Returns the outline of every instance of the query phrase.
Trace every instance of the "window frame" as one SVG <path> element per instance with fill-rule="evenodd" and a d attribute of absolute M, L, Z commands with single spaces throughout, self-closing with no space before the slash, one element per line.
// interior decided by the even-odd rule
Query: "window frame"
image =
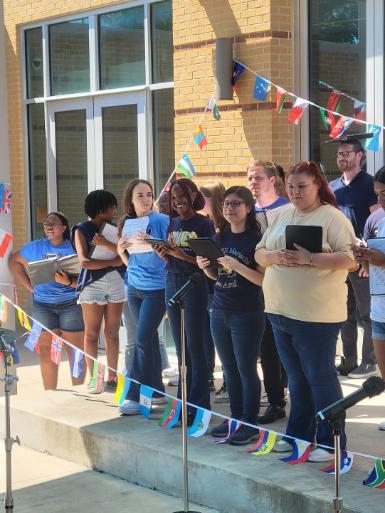
<path fill-rule="evenodd" d="M 33 204 L 29 182 L 30 177 L 28 123 L 27 105 L 34 103 L 43 103 L 45 115 L 47 190 L 47 203 L 52 206 L 55 202 L 52 197 L 52 175 L 56 173 L 52 167 L 50 130 L 49 107 L 50 102 L 61 102 L 66 103 L 71 101 L 93 99 L 110 96 L 134 93 L 141 93 L 145 95 L 147 132 L 147 179 L 154 181 L 155 172 L 153 154 L 152 90 L 174 88 L 174 81 L 156 83 L 152 83 L 151 26 L 151 4 L 162 2 L 165 0 L 132 0 L 134 1 L 93 9 L 87 9 L 68 15 L 56 17 L 22 26 L 19 35 L 22 64 L 22 93 L 24 136 L 24 149 L 25 203 L 29 212 L 28 235 L 31 239 L 32 227 L 31 209 Z M 98 52 L 98 16 L 104 14 L 139 6 L 144 6 L 145 79 L 145 83 L 140 85 L 110 89 L 100 89 L 99 57 Z M 90 90 L 86 92 L 66 94 L 51 96 L 50 69 L 49 25 L 71 21 L 81 18 L 88 18 L 89 26 Z M 44 93 L 43 97 L 27 98 L 27 76 L 25 35 L 26 31 L 38 27 L 42 28 L 43 72 L 43 83 Z"/>

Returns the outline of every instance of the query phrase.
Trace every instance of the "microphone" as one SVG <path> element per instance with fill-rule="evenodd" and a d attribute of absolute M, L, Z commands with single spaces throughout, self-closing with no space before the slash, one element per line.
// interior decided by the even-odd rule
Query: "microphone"
<path fill-rule="evenodd" d="M 316 417 L 318 420 L 332 422 L 336 420 L 349 408 L 368 397 L 370 398 L 380 394 L 385 390 L 385 381 L 377 376 L 371 376 L 365 381 L 360 389 L 328 406 L 321 411 L 317 412 Z"/>
<path fill-rule="evenodd" d="M 188 280 L 173 296 L 168 302 L 169 307 L 170 306 L 174 306 L 181 301 L 192 287 L 193 287 L 201 281 L 201 273 L 199 272 L 195 272 Z"/>

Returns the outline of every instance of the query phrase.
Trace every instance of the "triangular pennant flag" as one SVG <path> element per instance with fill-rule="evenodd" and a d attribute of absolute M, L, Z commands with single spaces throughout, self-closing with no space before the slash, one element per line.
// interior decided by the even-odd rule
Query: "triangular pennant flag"
<path fill-rule="evenodd" d="M 140 407 L 139 412 L 146 417 L 150 416 L 152 398 L 154 391 L 153 389 L 147 386 L 142 384 L 140 387 L 140 397 L 139 401 L 140 403 Z"/>
<path fill-rule="evenodd" d="M 196 143 L 200 148 L 201 149 L 205 146 L 207 145 L 207 140 L 204 133 L 202 128 L 201 125 L 199 125 L 196 131 L 194 136 L 194 140 Z"/>
<path fill-rule="evenodd" d="M 278 86 L 276 88 L 276 109 L 278 113 L 281 113 L 283 109 L 286 97 L 287 97 L 287 92 L 282 88 Z"/>
<path fill-rule="evenodd" d="M 18 318 L 21 326 L 28 330 L 29 331 L 31 330 L 31 326 L 27 314 L 20 309 L 21 308 L 15 307 L 17 308 Z"/>
<path fill-rule="evenodd" d="M 117 376 L 117 386 L 116 391 L 114 395 L 114 400 L 119 406 L 123 405 L 124 401 L 126 398 L 131 385 L 131 380 L 123 375 L 118 373 Z"/>
<path fill-rule="evenodd" d="M 70 367 L 71 371 L 71 375 L 76 378 L 80 378 L 82 375 L 84 367 L 84 354 L 80 349 L 76 348 L 72 348 L 72 354 Z"/>
<path fill-rule="evenodd" d="M 366 146 L 365 144 L 367 150 L 378 151 L 379 147 L 379 138 L 382 128 L 381 126 L 374 125 L 370 125 L 369 132 L 373 133 L 373 137 L 369 139 L 367 139 Z"/>
<path fill-rule="evenodd" d="M 214 119 L 217 121 L 219 121 L 221 117 L 219 109 L 217 105 L 215 105 L 212 111 Z"/>
<path fill-rule="evenodd" d="M 214 439 L 212 443 L 219 444 L 223 444 L 228 442 L 229 437 L 237 431 L 241 425 L 241 422 L 237 421 L 233 419 L 227 419 L 227 424 L 228 430 L 227 435 L 223 438 Z"/>
<path fill-rule="evenodd" d="M 353 453 L 348 452 L 342 449 L 341 454 L 340 474 L 344 474 L 348 472 L 349 472 L 352 467 L 353 463 L 353 457 L 354 457 Z M 335 474 L 335 465 L 334 460 L 331 464 L 320 469 L 320 471 L 333 475 Z"/>
<path fill-rule="evenodd" d="M 4 297 L 5 296 L 0 295 L 0 321 L 1 323 L 5 323 L 7 321 L 8 305 L 7 307 L 8 304 Z"/>
<path fill-rule="evenodd" d="M 280 459 L 282 461 L 293 465 L 296 464 L 305 463 L 310 455 L 312 443 L 296 439 L 292 441 L 293 449 L 292 453 L 288 456 Z"/>
<path fill-rule="evenodd" d="M 207 107 L 209 110 L 213 110 L 214 106 L 215 108 L 216 103 L 214 95 L 212 95 L 209 100 L 208 105 L 207 103 Z"/>
<path fill-rule="evenodd" d="M 298 124 L 306 108 L 308 107 L 309 103 L 305 100 L 301 98 L 298 97 L 289 113 L 288 120 L 293 123 Z"/>
<path fill-rule="evenodd" d="M 0 258 L 3 258 L 5 255 L 12 240 L 13 240 L 13 236 L 9 233 L 6 232 L 0 229 Z"/>
<path fill-rule="evenodd" d="M 103 392 L 104 388 L 104 383 L 105 365 L 97 360 L 94 360 L 93 371 L 90 383 L 91 388 L 95 389 L 96 392 Z"/>
<path fill-rule="evenodd" d="M 179 420 L 181 409 L 181 401 L 175 398 L 169 398 L 168 403 L 160 420 L 159 423 L 160 426 L 165 429 L 171 429 Z"/>
<path fill-rule="evenodd" d="M 363 481 L 364 486 L 369 486 L 374 488 L 385 489 L 385 460 L 377 459 L 374 466 L 367 479 Z"/>
<path fill-rule="evenodd" d="M 334 127 L 331 131 L 329 135 L 332 139 L 336 139 L 342 135 L 350 126 L 353 122 L 354 121 L 352 118 L 344 117 L 346 116 L 341 116 L 338 121 Z"/>
<path fill-rule="evenodd" d="M 208 428 L 210 422 L 211 416 L 211 411 L 202 408 L 198 408 L 196 414 L 193 424 L 189 427 L 188 432 L 188 436 L 199 437 L 205 434 Z"/>
<path fill-rule="evenodd" d="M 267 454 L 271 452 L 275 444 L 277 436 L 276 432 L 260 429 L 260 435 L 257 443 L 248 450 L 246 452 L 255 456 Z"/>
<path fill-rule="evenodd" d="M 341 98 L 341 91 L 334 89 L 330 94 L 328 100 L 326 108 L 328 110 L 337 112 L 338 105 L 340 104 Z"/>
<path fill-rule="evenodd" d="M 59 336 L 55 335 L 52 336 L 51 347 L 51 360 L 57 365 L 59 365 L 61 360 L 61 356 L 63 341 Z"/>
<path fill-rule="evenodd" d="M 32 327 L 32 328 L 24 344 L 25 347 L 31 351 L 35 351 L 36 346 L 39 340 L 42 330 L 42 326 L 36 322 L 34 320 Z"/>
<path fill-rule="evenodd" d="M 11 348 L 11 355 L 13 362 L 13 363 L 11 364 L 16 365 L 20 363 L 20 358 L 18 350 L 15 341 L 10 341 L 9 344 Z"/>
<path fill-rule="evenodd" d="M 4 189 L 3 198 L 3 205 L 4 206 L 0 207 L 0 213 L 3 214 L 7 214 L 11 213 L 11 201 L 12 195 L 10 190 L 6 189 Z"/>
<path fill-rule="evenodd" d="M 329 120 L 327 116 L 327 114 L 324 108 L 320 108 L 319 110 L 320 110 L 321 119 L 322 119 L 324 126 L 327 129 L 329 129 Z"/>
<path fill-rule="evenodd" d="M 243 72 L 245 69 L 245 67 L 241 64 L 235 61 L 233 69 L 232 80 L 231 79 L 233 90 L 235 90 L 236 84 L 240 76 Z"/>
<path fill-rule="evenodd" d="M 186 154 L 183 154 L 183 155 L 179 162 L 177 166 L 177 169 L 181 171 L 187 178 L 192 179 L 195 174 L 195 170 L 193 165 Z"/>
<path fill-rule="evenodd" d="M 353 108 L 354 114 L 353 112 L 353 117 L 360 120 L 365 121 L 366 117 L 366 105 L 365 103 L 355 99 Z"/>
<path fill-rule="evenodd" d="M 268 91 L 270 85 L 268 81 L 264 78 L 258 75 L 257 75 L 255 81 L 253 95 L 255 99 L 263 101 L 267 98 Z"/>

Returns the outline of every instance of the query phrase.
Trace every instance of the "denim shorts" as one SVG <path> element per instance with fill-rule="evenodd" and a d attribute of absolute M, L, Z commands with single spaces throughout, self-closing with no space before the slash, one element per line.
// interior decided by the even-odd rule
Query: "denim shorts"
<path fill-rule="evenodd" d="M 81 307 L 77 304 L 77 300 L 74 299 L 66 302 L 52 304 L 33 301 L 32 308 L 32 316 L 43 325 L 43 329 L 46 328 L 51 330 L 58 329 L 69 332 L 79 332 L 84 331 L 84 325 Z"/>
<path fill-rule="evenodd" d="M 98 280 L 87 285 L 81 292 L 78 299 L 78 303 L 83 304 L 81 303 L 91 304 L 96 303 L 100 305 L 105 305 L 108 303 L 122 303 L 126 301 L 126 293 L 123 279 L 117 270 L 113 270 Z"/>
<path fill-rule="evenodd" d="M 372 338 L 376 340 L 384 340 L 385 342 L 385 322 L 380 322 L 373 320 L 371 320 L 372 332 Z"/>

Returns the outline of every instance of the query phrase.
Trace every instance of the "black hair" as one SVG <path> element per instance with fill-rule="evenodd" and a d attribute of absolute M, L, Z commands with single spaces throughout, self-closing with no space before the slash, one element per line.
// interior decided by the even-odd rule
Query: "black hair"
<path fill-rule="evenodd" d="M 92 219 L 95 218 L 98 213 L 104 212 L 108 209 L 113 207 L 117 208 L 118 205 L 117 200 L 114 194 L 108 191 L 101 189 L 103 190 L 96 190 L 89 193 L 85 199 L 84 208 L 86 215 Z"/>
<path fill-rule="evenodd" d="M 46 218 L 47 220 L 50 215 L 54 215 L 59 218 L 62 223 L 65 227 L 65 231 L 63 233 L 63 239 L 66 240 L 70 240 L 70 231 L 69 222 L 67 218 L 63 213 L 57 211 L 53 211 L 49 213 L 48 213 Z"/>
<path fill-rule="evenodd" d="M 385 166 L 383 166 L 376 172 L 373 178 L 375 182 L 379 182 L 383 184 L 385 184 Z"/>
<path fill-rule="evenodd" d="M 262 228 L 256 218 L 255 211 L 255 203 L 254 198 L 249 188 L 244 186 L 230 186 L 225 192 L 225 198 L 231 194 L 234 194 L 244 201 L 247 207 L 250 207 L 250 211 L 247 215 L 246 222 L 246 230 L 254 230 L 260 233 Z"/>
<path fill-rule="evenodd" d="M 172 203 L 171 196 L 172 190 L 176 184 L 181 188 L 184 195 L 187 199 L 189 205 L 194 211 L 198 211 L 203 209 L 205 202 L 204 198 L 202 194 L 198 189 L 195 183 L 191 180 L 187 178 L 180 178 L 174 182 L 170 190 L 170 213 L 172 210 Z M 192 201 L 192 193 L 196 193 L 195 201 Z"/>

